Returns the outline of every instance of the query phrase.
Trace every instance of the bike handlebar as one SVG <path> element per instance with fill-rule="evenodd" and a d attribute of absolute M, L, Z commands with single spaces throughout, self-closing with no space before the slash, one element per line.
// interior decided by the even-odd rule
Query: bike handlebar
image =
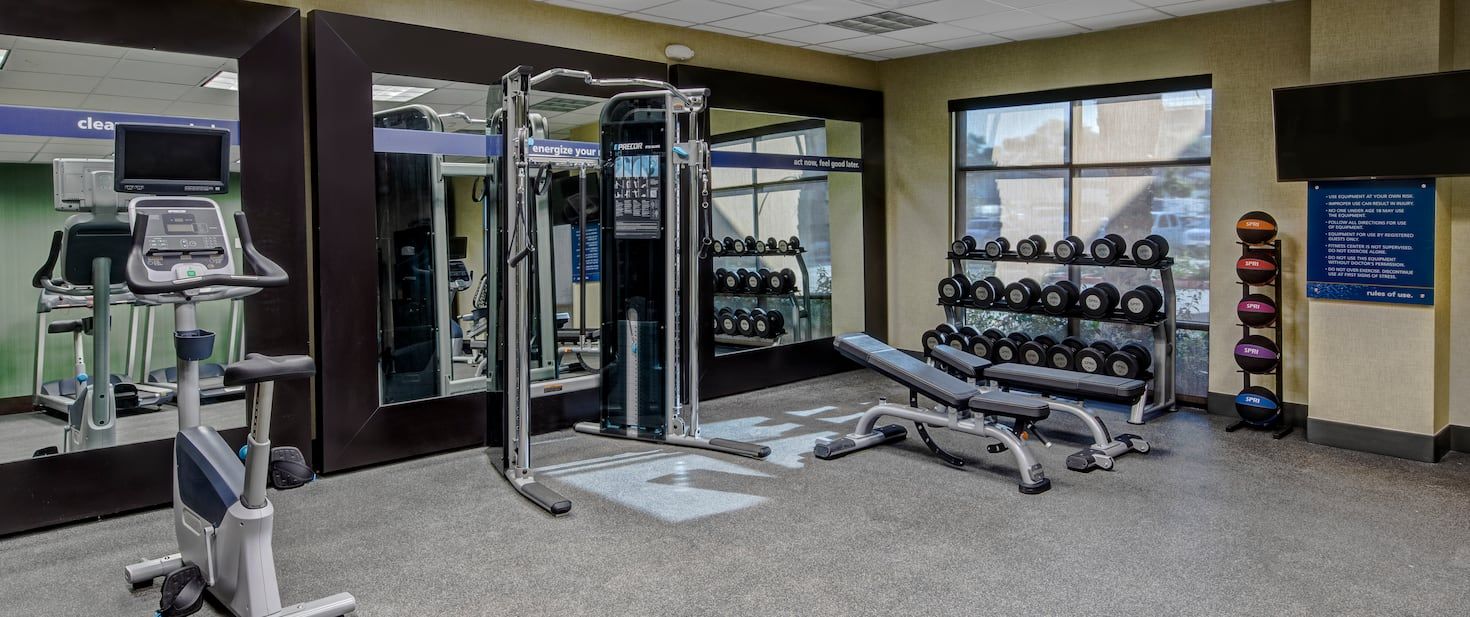
<path fill-rule="evenodd" d="M 289 281 L 289 276 L 278 264 L 261 254 L 254 245 L 245 213 L 235 212 L 236 228 L 244 257 L 254 275 L 216 274 L 166 281 L 150 281 L 144 258 L 149 215 L 136 213 L 133 229 L 133 243 L 125 270 L 128 287 L 136 294 L 156 294 L 175 293 L 208 287 L 237 287 L 259 289 L 285 286 Z"/>

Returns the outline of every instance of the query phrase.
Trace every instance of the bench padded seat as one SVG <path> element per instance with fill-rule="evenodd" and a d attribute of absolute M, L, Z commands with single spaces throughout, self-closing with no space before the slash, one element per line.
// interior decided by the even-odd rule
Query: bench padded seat
<path fill-rule="evenodd" d="M 968 409 L 972 398 L 980 394 L 978 387 L 954 377 L 880 341 L 864 334 L 847 334 L 836 337 L 833 345 L 844 356 L 908 387 L 941 404 L 961 410 Z"/>
<path fill-rule="evenodd" d="M 991 362 L 969 353 L 947 345 L 940 345 L 929 351 L 931 358 L 971 378 L 979 377 L 987 367 L 991 366 Z"/>
<path fill-rule="evenodd" d="M 985 370 L 984 376 L 1004 387 L 1075 397 L 1081 399 L 1100 400 L 1132 404 L 1145 394 L 1146 383 L 1139 380 L 1041 367 L 1016 364 L 1004 364 L 991 367 Z"/>
<path fill-rule="evenodd" d="M 997 415 L 1033 421 L 1045 420 L 1049 415 L 1050 407 L 1046 401 L 1037 397 L 1021 395 L 1003 392 L 985 392 L 972 398 L 969 406 L 972 411 L 988 415 Z"/>

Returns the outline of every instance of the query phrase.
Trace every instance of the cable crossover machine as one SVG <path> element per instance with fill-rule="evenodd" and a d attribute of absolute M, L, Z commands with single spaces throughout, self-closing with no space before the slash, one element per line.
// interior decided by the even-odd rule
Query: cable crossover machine
<path fill-rule="evenodd" d="M 528 368 L 531 259 L 537 249 L 532 235 L 537 175 L 550 167 L 574 165 L 566 157 L 537 151 L 528 100 L 529 89 L 554 78 L 578 78 L 589 86 L 636 90 L 614 94 L 601 112 L 600 174 L 604 207 L 600 208 L 601 315 L 600 421 L 575 424 L 577 432 L 705 449 L 755 458 L 769 456 L 768 446 L 702 436 L 699 421 L 699 327 L 710 320 L 699 315 L 699 260 L 710 244 L 709 146 L 702 136 L 708 89 L 682 89 L 663 81 L 639 78 L 596 78 L 583 70 L 553 69 L 533 76 L 530 67 L 520 66 L 503 77 L 501 106 L 493 121 L 501 135 L 501 161 L 491 169 L 498 198 L 486 244 L 488 255 L 506 255 L 501 267 L 504 310 L 500 312 L 505 344 L 495 380 L 504 386 L 501 445 L 496 459 L 515 490 L 555 516 L 570 512 L 572 502 L 535 479 L 532 466 L 529 416 L 531 392 Z"/>

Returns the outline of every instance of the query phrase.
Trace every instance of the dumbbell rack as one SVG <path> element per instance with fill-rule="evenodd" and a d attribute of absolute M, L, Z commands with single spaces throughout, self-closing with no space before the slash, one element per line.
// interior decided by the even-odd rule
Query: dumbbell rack
<path fill-rule="evenodd" d="M 1282 319 L 1280 313 L 1282 294 L 1282 277 L 1279 271 L 1271 284 L 1264 286 L 1272 290 L 1278 313 L 1273 325 L 1258 328 L 1239 323 L 1243 338 L 1252 334 L 1254 330 L 1271 330 L 1273 339 L 1278 350 L 1282 350 Z M 1281 439 L 1293 432 L 1295 428 L 1288 419 L 1283 409 L 1273 424 L 1261 426 L 1249 423 L 1242 419 L 1226 428 L 1226 432 L 1233 432 L 1242 428 L 1249 428 L 1257 430 L 1270 430 L 1275 429 L 1272 435 L 1274 439 Z M 1241 246 L 1242 256 L 1253 253 L 1268 253 L 1278 265 L 1282 263 L 1281 241 L 1277 239 L 1266 245 L 1259 245 L 1237 242 Z M 1275 387 L 1274 392 L 1284 409 L 1284 378 L 1281 368 L 1284 363 L 1284 358 L 1278 357 L 1277 369 L 1261 375 L 1274 377 Z M 1244 389 L 1253 385 L 1252 380 L 1253 374 L 1242 369 L 1236 369 L 1242 377 Z M 1242 297 L 1251 294 L 1255 286 L 1241 280 Z"/>
<path fill-rule="evenodd" d="M 1071 261 L 1059 260 L 1049 253 L 1033 259 L 1024 259 L 1012 252 L 996 257 L 985 256 L 977 251 L 969 254 L 948 253 L 947 258 L 952 266 L 952 274 L 964 271 L 964 261 L 980 261 L 1122 268 L 1133 268 L 1158 270 L 1163 288 L 1164 306 L 1162 314 L 1147 322 L 1136 322 L 1123 317 L 1121 311 L 1116 309 L 1109 316 L 1096 318 L 1078 314 L 1056 315 L 1034 306 L 1023 314 L 1150 327 L 1153 331 L 1154 349 L 1147 396 L 1150 402 L 1142 408 L 1135 408 L 1128 420 L 1129 424 L 1142 425 L 1151 416 L 1175 410 L 1176 404 L 1176 364 L 1175 353 L 1177 330 L 1177 307 L 1176 290 L 1172 269 L 1175 260 L 1167 257 L 1152 265 L 1144 265 L 1126 257 L 1109 264 L 1099 262 L 1089 256 L 1081 256 Z M 973 302 L 950 304 L 942 302 L 948 322 L 960 323 L 960 309 L 1005 312 L 1019 315 L 1024 312 L 1010 310 L 1002 300 L 988 307 L 975 306 Z"/>
<path fill-rule="evenodd" d="M 775 251 L 757 252 L 753 251 L 731 252 L 712 254 L 711 258 L 766 257 L 790 256 L 796 260 L 801 283 L 798 287 L 781 294 L 721 291 L 714 291 L 716 297 L 770 298 L 785 298 L 791 303 L 793 321 L 801 323 L 807 340 L 811 340 L 813 326 L 811 322 L 810 275 L 804 260 L 805 248 L 801 248 L 794 251 L 779 252 Z M 784 334 L 769 338 L 752 337 L 715 333 L 715 343 L 752 347 L 767 347 L 775 345 Z M 789 321 L 788 326 L 796 325 Z M 802 298 L 798 302 L 798 293 Z"/>

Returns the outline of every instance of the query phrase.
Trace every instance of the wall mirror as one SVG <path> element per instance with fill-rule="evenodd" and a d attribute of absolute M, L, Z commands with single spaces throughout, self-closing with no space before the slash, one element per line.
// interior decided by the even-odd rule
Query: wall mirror
<path fill-rule="evenodd" d="M 864 298 L 863 242 L 862 125 L 857 122 L 714 108 L 710 115 L 710 140 L 714 158 L 712 237 L 720 245 L 712 248 L 715 355 L 829 338 L 837 333 L 863 330 L 865 321 Z"/>
<path fill-rule="evenodd" d="M 135 122 L 218 126 L 233 131 L 231 191 L 217 198 L 232 228 L 231 214 L 240 208 L 240 173 L 238 67 L 235 59 L 18 36 L 0 36 L 0 186 L 0 246 L 4 256 L 0 277 L 7 292 L 0 296 L 0 333 L 5 351 L 0 379 L 0 463 L 171 438 L 178 425 L 172 402 L 177 376 L 171 339 L 172 313 L 128 292 L 117 275 L 128 244 L 96 240 L 127 233 L 127 201 L 134 196 L 113 194 L 109 181 L 112 164 L 114 123 Z M 223 386 L 222 365 L 243 356 L 245 327 L 242 299 L 200 305 L 200 327 L 218 333 L 213 356 L 201 366 L 204 422 L 221 430 L 245 426 L 244 388 Z M 86 393 L 96 386 L 111 390 L 113 404 L 88 404 Z M 100 256 L 115 264 L 113 272 L 94 277 L 89 264 Z M 59 231 L 58 257 L 52 269 L 43 268 Z M 94 288 L 99 285 L 109 290 L 107 302 L 94 305 Z M 34 286 L 38 274 L 54 282 L 51 290 Z"/>

